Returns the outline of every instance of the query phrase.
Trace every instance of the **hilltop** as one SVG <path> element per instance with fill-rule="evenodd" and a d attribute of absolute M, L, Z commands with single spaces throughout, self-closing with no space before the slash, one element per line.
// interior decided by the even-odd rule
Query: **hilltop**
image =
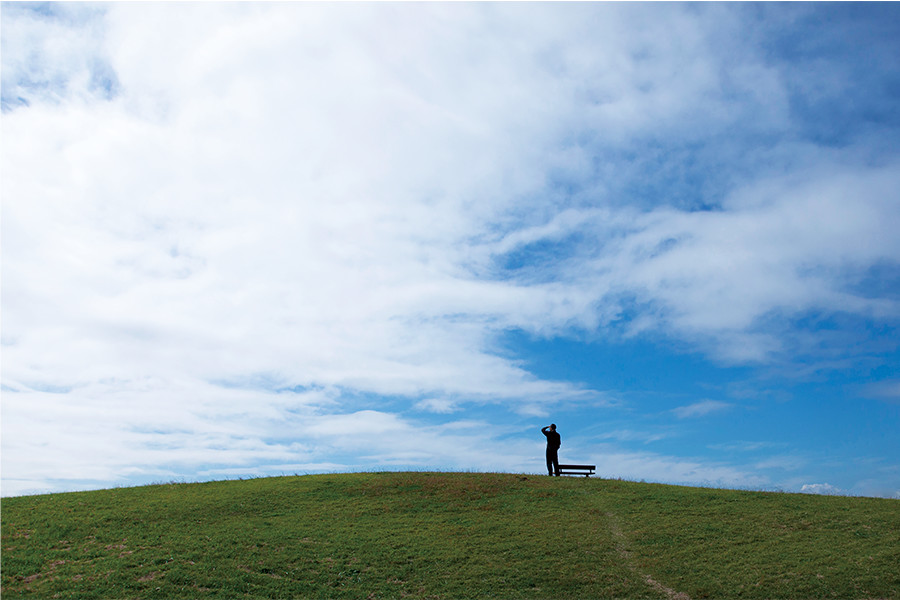
<path fill-rule="evenodd" d="M 900 501 L 694 488 L 607 480 L 507 474 L 445 473 L 373 473 L 286 477 L 206 483 L 161 485 L 2 499 L 2 593 L 4 598 L 676 598 L 900 598 Z"/>

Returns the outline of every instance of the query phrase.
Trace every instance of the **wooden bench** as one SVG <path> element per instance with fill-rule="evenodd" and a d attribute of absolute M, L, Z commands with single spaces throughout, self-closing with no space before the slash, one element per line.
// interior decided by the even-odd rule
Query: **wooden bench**
<path fill-rule="evenodd" d="M 595 473 L 595 465 L 560 464 L 559 467 L 561 475 L 583 475 L 587 477 Z"/>

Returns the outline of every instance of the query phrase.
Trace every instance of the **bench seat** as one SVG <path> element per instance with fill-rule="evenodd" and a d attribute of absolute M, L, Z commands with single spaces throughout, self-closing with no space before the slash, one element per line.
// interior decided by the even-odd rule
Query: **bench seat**
<path fill-rule="evenodd" d="M 559 467 L 561 475 L 583 475 L 587 477 L 595 473 L 595 465 L 560 464 Z"/>

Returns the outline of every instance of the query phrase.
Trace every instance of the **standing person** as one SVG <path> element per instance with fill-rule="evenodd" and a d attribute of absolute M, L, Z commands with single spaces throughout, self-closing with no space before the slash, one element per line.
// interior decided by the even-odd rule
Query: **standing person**
<path fill-rule="evenodd" d="M 559 434 L 556 430 L 556 425 L 552 424 L 544 428 L 540 431 L 547 437 L 546 458 L 548 473 L 551 476 L 555 475 L 559 477 L 560 473 L 558 458 L 558 450 L 561 444 L 561 439 Z"/>

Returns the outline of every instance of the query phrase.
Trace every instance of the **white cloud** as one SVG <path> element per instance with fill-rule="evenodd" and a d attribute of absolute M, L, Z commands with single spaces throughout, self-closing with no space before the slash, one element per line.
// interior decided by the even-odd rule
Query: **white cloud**
<path fill-rule="evenodd" d="M 604 272 L 612 272 L 612 285 L 635 292 L 638 298 L 659 307 L 656 312 L 645 312 L 639 328 L 661 328 L 701 343 L 724 360 L 736 362 L 764 360 L 797 348 L 786 344 L 780 330 L 769 328 L 764 320 L 770 317 L 801 315 L 808 311 L 844 312 L 880 318 L 896 318 L 900 313 L 898 302 L 849 290 L 863 267 L 900 258 L 900 245 L 893 233 L 900 225 L 897 207 L 900 179 L 896 165 L 870 168 L 832 165 L 787 179 L 769 180 L 736 192 L 723 211 L 689 213 L 663 208 L 635 217 L 633 232 L 624 236 L 617 250 L 602 260 Z"/>
<path fill-rule="evenodd" d="M 703 400 L 692 404 L 676 408 L 671 411 L 680 419 L 705 416 L 712 413 L 721 412 L 730 409 L 733 405 L 728 403 L 712 400 Z"/>
<path fill-rule="evenodd" d="M 438 398 L 430 398 L 417 402 L 414 407 L 419 410 L 443 414 L 448 414 L 457 411 L 458 408 L 453 400 Z"/>
<path fill-rule="evenodd" d="M 718 464 L 703 460 L 695 460 L 650 453 L 635 453 L 612 450 L 607 453 L 591 455 L 590 461 L 596 464 L 598 476 L 631 480 L 644 480 L 652 482 L 667 482 L 685 485 L 702 485 L 706 486 L 763 488 L 769 485 L 769 479 L 752 471 L 735 467 L 725 464 Z"/>
<path fill-rule="evenodd" d="M 709 445 L 711 449 L 719 451 L 734 452 L 755 452 L 763 450 L 767 450 L 784 447 L 786 444 L 785 442 L 757 441 L 735 441 L 730 443 Z"/>
<path fill-rule="evenodd" d="M 635 441 L 647 444 L 665 439 L 668 435 L 659 433 L 653 433 L 641 431 L 636 431 L 628 429 L 618 429 L 618 430 L 602 433 L 596 436 L 597 439 L 604 440 L 608 439 L 620 442 L 633 442 Z"/>
<path fill-rule="evenodd" d="M 814 484 L 804 484 L 801 488 L 801 493 L 828 495 L 845 495 L 846 491 L 827 483 L 818 483 Z"/>
<path fill-rule="evenodd" d="M 777 71 L 751 53 L 718 51 L 743 22 L 732 9 L 664 6 L 658 21 L 621 6 L 218 4 L 122 4 L 78 9 L 60 5 L 64 20 L 3 7 L 3 90 L 28 101 L 3 112 L 3 383 L 3 440 L 4 478 L 39 483 L 59 478 L 116 480 L 130 473 L 194 464 L 216 473 L 235 465 L 339 465 L 329 455 L 373 444 L 367 458 L 418 464 L 520 465 L 527 451 L 486 459 L 467 437 L 448 429 L 421 438 L 402 405 L 383 407 L 381 397 L 404 398 L 421 413 L 454 414 L 467 405 L 495 403 L 519 415 L 544 415 L 558 403 L 595 402 L 600 394 L 573 382 L 543 380 L 496 346 L 498 333 L 517 328 L 549 336 L 581 330 L 658 331 L 688 340 L 725 361 L 765 361 L 791 347 L 767 318 L 815 309 L 896 318 L 897 302 L 849 291 L 859 269 L 900 256 L 897 164 L 875 166 L 801 147 L 805 167 L 788 176 L 765 174 L 735 183 L 718 211 L 691 212 L 664 196 L 630 207 L 622 190 L 652 170 L 642 159 L 612 160 L 616 155 L 641 155 L 647 141 L 696 140 L 750 121 L 757 132 L 787 127 L 786 93 Z M 520 272 L 502 267 L 510 256 L 543 244 L 559 244 L 558 252 Z M 728 406 L 710 401 L 677 409 L 679 416 L 699 416 Z M 294 440 L 301 418 L 313 425 L 309 443 Z M 383 448 L 372 440 L 398 436 L 412 441 Z"/>
<path fill-rule="evenodd" d="M 865 395 L 895 402 L 900 402 L 900 380 L 896 379 L 890 379 L 867 385 L 864 389 Z"/>
<path fill-rule="evenodd" d="M 34 5 L 7 5 L 3 7 L 2 38 L 2 81 L 4 108 L 40 101 L 55 103 L 74 97 L 85 100 L 108 97 L 117 84 L 114 73 L 104 62 L 102 45 L 106 32 L 101 14 L 103 9 L 95 5 L 83 4 L 61 4 L 51 7 L 41 7 Z"/>

